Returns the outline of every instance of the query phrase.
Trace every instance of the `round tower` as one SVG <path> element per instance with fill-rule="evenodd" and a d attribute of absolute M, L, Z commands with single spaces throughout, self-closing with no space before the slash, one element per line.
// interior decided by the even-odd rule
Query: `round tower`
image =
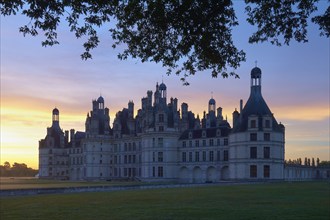
<path fill-rule="evenodd" d="M 216 107 L 216 102 L 213 98 L 213 96 L 209 101 L 208 106 L 208 110 L 210 114 L 212 112 L 215 113 Z"/>
<path fill-rule="evenodd" d="M 104 99 L 101 95 L 97 100 L 98 105 L 98 109 L 104 109 Z"/>
<path fill-rule="evenodd" d="M 262 73 L 260 68 L 256 67 L 254 67 L 251 71 L 251 86 L 261 86 L 261 75 Z"/>
<path fill-rule="evenodd" d="M 284 139 L 285 135 L 284 130 L 281 125 L 278 124 L 274 116 L 263 97 L 261 91 L 261 69 L 255 66 L 251 71 L 251 93 L 243 109 L 242 100 L 240 103 L 240 113 L 235 109 L 233 116 L 233 128 L 229 138 L 230 147 L 229 150 L 229 171 L 231 179 L 251 179 L 255 180 L 276 179 L 283 179 L 284 161 L 284 152 L 285 144 Z"/>
<path fill-rule="evenodd" d="M 166 85 L 162 82 L 159 86 L 160 93 L 160 97 L 163 98 L 167 99 L 166 98 L 166 89 L 167 89 Z"/>
<path fill-rule="evenodd" d="M 52 118 L 53 124 L 55 122 L 59 122 L 59 110 L 56 108 L 54 108 L 52 112 Z"/>

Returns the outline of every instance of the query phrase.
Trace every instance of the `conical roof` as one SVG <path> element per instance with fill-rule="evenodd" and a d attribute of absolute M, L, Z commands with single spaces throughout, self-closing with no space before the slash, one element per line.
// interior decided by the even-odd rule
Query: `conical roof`
<path fill-rule="evenodd" d="M 251 91 L 250 96 L 244 107 L 240 113 L 240 118 L 237 122 L 235 126 L 234 124 L 233 132 L 242 132 L 247 130 L 248 128 L 248 120 L 249 116 L 256 116 L 261 120 L 257 120 L 259 121 L 258 129 L 262 129 L 262 117 L 265 116 L 269 116 L 271 117 L 273 121 L 272 126 L 273 126 L 273 130 L 277 131 L 281 131 L 281 129 L 273 115 L 273 114 L 262 96 L 261 90 L 261 86 L 260 84 L 258 85 L 252 85 L 251 87 Z M 252 69 L 251 74 L 251 78 L 260 78 L 261 76 L 261 72 L 260 68 L 256 67 Z"/>

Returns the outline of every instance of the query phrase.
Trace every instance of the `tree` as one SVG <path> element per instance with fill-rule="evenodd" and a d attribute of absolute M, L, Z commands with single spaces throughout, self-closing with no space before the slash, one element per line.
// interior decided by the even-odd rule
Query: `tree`
<path fill-rule="evenodd" d="M 8 170 L 12 167 L 11 166 L 9 162 L 7 161 L 5 162 L 4 163 L 4 168 Z"/>
<path fill-rule="evenodd" d="M 5 162 L 4 165 L 0 165 L 0 176 L 3 177 L 16 177 L 31 176 L 35 176 L 38 172 L 38 170 L 35 170 L 31 168 L 27 167 L 27 165 L 23 163 L 17 163 L 15 162 L 11 168 L 9 162 Z"/>
<path fill-rule="evenodd" d="M 232 40 L 232 29 L 238 25 L 233 5 L 231 0 L 216 1 L 166 0 L 99 1 L 93 0 L 72 1 L 62 0 L 37 1 L 33 0 L 1 0 L 1 15 L 5 16 L 20 13 L 31 19 L 30 23 L 18 29 L 25 35 L 29 34 L 35 37 L 41 31 L 46 37 L 41 46 L 52 46 L 59 43 L 57 39 L 57 28 L 64 18 L 68 23 L 71 32 L 74 32 L 77 39 L 87 36 L 87 40 L 83 45 L 85 50 L 81 56 L 83 60 L 92 58 L 91 50 L 98 46 L 99 42 L 98 33 L 98 27 L 109 25 L 110 21 L 116 25 L 108 31 L 114 41 L 113 48 L 124 43 L 127 47 L 117 56 L 121 59 L 138 58 L 143 62 L 150 61 L 160 63 L 167 68 L 167 74 L 174 72 L 181 76 L 183 81 L 188 84 L 185 80 L 187 76 L 193 75 L 198 71 L 211 70 L 212 77 L 232 75 L 238 77 L 236 73 L 226 70 L 239 68 L 241 62 L 245 61 L 245 52 L 236 48 Z M 288 44 L 293 39 L 299 42 L 307 42 L 307 20 L 317 9 L 316 4 L 319 0 L 289 0 L 275 1 L 245 0 L 246 5 L 247 19 L 249 23 L 259 28 L 249 39 L 250 44 L 267 41 L 279 46 L 283 43 L 280 39 L 284 37 L 284 44 Z M 330 37 L 330 6 L 323 15 L 314 16 L 311 21 L 319 25 L 322 36 Z"/>

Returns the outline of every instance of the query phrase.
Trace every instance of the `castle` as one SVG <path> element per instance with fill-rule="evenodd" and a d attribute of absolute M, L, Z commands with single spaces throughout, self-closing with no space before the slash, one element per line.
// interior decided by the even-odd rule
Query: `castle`
<path fill-rule="evenodd" d="M 141 99 L 141 108 L 134 117 L 134 103 L 130 100 L 127 107 L 117 113 L 111 129 L 110 124 L 109 109 L 105 107 L 104 100 L 102 96 L 92 102 L 92 109 L 87 115 L 85 125 L 85 133 L 73 130 L 63 132 L 59 123 L 59 111 L 56 107 L 52 113 L 52 126 L 48 128 L 46 137 L 39 141 L 39 178 L 82 180 L 102 180 L 129 179 L 143 181 L 172 181 L 192 183 L 213 182 L 224 180 L 282 180 L 285 176 L 284 171 L 285 127 L 277 122 L 262 96 L 261 89 L 261 69 L 256 67 L 251 70 L 251 89 L 250 96 L 244 107 L 241 100 L 239 111 L 234 110 L 232 127 L 223 116 L 221 107 L 216 108 L 216 102 L 212 97 L 208 103 L 208 110 L 201 119 L 188 109 L 188 104 L 182 102 L 180 111 L 178 107 L 178 99 L 170 98 L 168 103 L 166 84 L 157 84 L 155 92 L 147 91 L 147 96 Z"/>

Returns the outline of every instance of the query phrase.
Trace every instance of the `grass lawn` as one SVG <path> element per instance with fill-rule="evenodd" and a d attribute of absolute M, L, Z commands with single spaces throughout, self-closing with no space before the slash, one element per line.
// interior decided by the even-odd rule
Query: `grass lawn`
<path fill-rule="evenodd" d="M 136 185 L 138 183 L 130 182 L 117 182 L 97 181 L 93 182 L 93 181 L 89 182 L 85 181 L 78 182 L 80 181 L 69 181 L 53 180 L 49 180 L 41 179 L 30 177 L 1 177 L 0 180 L 0 190 L 13 189 L 23 189 L 44 188 L 53 188 L 72 187 L 93 186 L 104 186 L 125 185 L 130 185 L 134 184 Z"/>
<path fill-rule="evenodd" d="M 12 219 L 252 219 L 305 219 L 330 220 L 330 182 L 301 182 L 297 183 L 278 183 L 222 186 L 220 185 L 201 187 L 139 190 L 131 191 L 122 191 L 91 193 L 59 194 L 0 198 L 1 220 Z"/>

